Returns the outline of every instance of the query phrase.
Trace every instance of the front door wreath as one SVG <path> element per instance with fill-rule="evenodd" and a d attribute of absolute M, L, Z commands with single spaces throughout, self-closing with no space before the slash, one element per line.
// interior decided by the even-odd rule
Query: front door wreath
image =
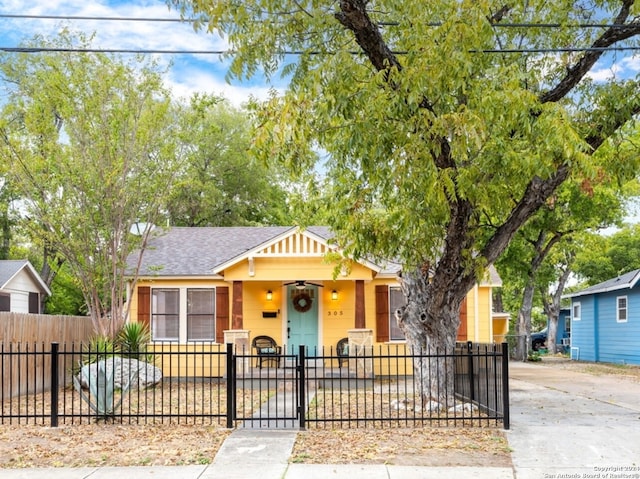
<path fill-rule="evenodd" d="M 293 299 L 293 305 L 295 310 L 302 313 L 309 311 L 312 305 L 312 300 L 310 296 L 307 292 L 299 292 Z"/>

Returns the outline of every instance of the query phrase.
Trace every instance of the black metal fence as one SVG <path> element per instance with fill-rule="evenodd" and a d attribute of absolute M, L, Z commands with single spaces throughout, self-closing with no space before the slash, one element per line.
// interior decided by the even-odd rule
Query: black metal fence
<path fill-rule="evenodd" d="M 346 361 L 333 350 L 310 351 L 304 346 L 272 362 L 256 364 L 257 356 L 248 351 L 235 351 L 232 344 L 155 345 L 152 351 L 111 354 L 105 351 L 89 351 L 81 345 L 60 346 L 55 343 L 48 345 L 19 345 L 0 349 L 0 369 L 2 373 L 1 424 L 32 423 L 54 426 L 103 420 L 125 423 L 176 423 L 215 424 L 221 427 L 292 427 L 297 428 L 410 427 L 426 425 L 461 426 L 494 425 L 509 429 L 508 361 L 506 344 L 490 345 L 458 344 L 453 352 L 424 355 L 407 354 L 403 346 L 390 345 L 353 351 Z M 434 392 L 434 384 L 445 384 L 432 371 L 444 371 L 452 374 L 453 394 Z M 428 367 L 435 361 L 440 363 L 441 369 Z"/>
<path fill-rule="evenodd" d="M 450 353 L 435 351 L 425 354 L 408 354 L 402 346 L 391 345 L 371 348 L 349 358 L 347 367 L 329 370 L 325 365 L 336 363 L 339 358 L 333 354 L 310 357 L 299 356 L 315 365 L 315 368 L 306 368 L 305 382 L 306 398 L 300 398 L 308 413 L 303 419 L 308 426 L 325 427 L 345 427 L 441 425 L 452 426 L 499 425 L 509 429 L 508 365 L 506 345 L 461 343 Z M 440 381 L 438 375 L 453 373 L 453 394 L 443 390 L 450 383 L 446 380 Z"/>

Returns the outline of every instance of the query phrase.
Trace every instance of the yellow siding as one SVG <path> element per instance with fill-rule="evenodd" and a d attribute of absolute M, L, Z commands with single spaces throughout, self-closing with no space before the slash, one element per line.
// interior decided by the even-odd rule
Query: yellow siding
<path fill-rule="evenodd" d="M 475 340 L 475 342 L 486 343 L 492 343 L 492 331 L 491 316 L 492 312 L 491 293 L 491 287 L 477 287 L 478 293 L 477 292 L 478 302 L 478 313 L 477 318 L 481 320 L 478 321 L 478 327 L 479 335 Z"/>
<path fill-rule="evenodd" d="M 325 262 L 321 257 L 300 257 L 262 258 L 258 257 L 253 260 L 253 276 L 251 272 L 249 260 L 244 260 L 235 265 L 228 268 L 224 271 L 225 280 L 230 281 L 236 280 L 263 281 L 282 281 L 284 277 L 289 281 L 300 279 L 312 281 L 332 281 L 335 269 L 335 264 Z M 349 280 L 362 279 L 372 279 L 372 271 L 361 264 L 354 264 L 348 276 Z M 339 280 L 345 277 L 339 276 Z"/>
<path fill-rule="evenodd" d="M 149 347 L 151 353 L 158 352 L 156 359 L 155 365 L 162 370 L 163 376 L 168 377 L 223 377 L 226 371 L 226 354 L 209 354 L 219 352 L 224 353 L 226 349 L 225 345 L 215 344 L 197 344 L 155 343 Z M 161 352 L 166 354 L 158 354 Z"/>
<path fill-rule="evenodd" d="M 493 325 L 493 342 L 501 343 L 506 341 L 506 335 L 508 334 L 509 326 L 509 315 L 506 313 L 502 313 L 498 314 L 494 314 L 492 319 Z"/>
<path fill-rule="evenodd" d="M 388 346 L 376 342 L 376 320 L 375 287 L 382 284 L 398 285 L 394 278 L 373 279 L 373 271 L 358 264 L 347 278 L 341 277 L 333 281 L 333 266 L 324 264 L 321 258 L 255 258 L 255 277 L 248 276 L 249 266 L 247 260 L 225 272 L 225 280 L 189 279 L 147 279 L 139 281 L 138 286 L 177 288 L 194 288 L 229 287 L 229 309 L 231 322 L 233 315 L 233 281 L 243 281 L 243 329 L 249 331 L 249 341 L 258 335 L 270 335 L 281 345 L 286 344 L 287 288 L 283 283 L 299 279 L 320 282 L 325 286 L 317 289 L 319 332 L 319 344 L 325 347 L 328 355 L 330 347 L 334 352 L 337 342 L 348 335 L 348 331 L 355 328 L 355 279 L 364 279 L 365 309 L 365 329 L 372 329 L 375 352 L 382 345 L 383 351 L 387 351 Z M 491 286 L 480 286 L 471 290 L 467 298 L 467 338 L 476 342 L 492 342 L 495 335 L 506 334 L 508 319 L 492 319 Z M 208 377 L 218 377 L 224 375 L 225 361 L 222 355 L 219 363 L 209 364 L 204 355 L 188 355 L 187 351 L 196 351 L 204 346 L 197 344 L 156 343 L 155 347 L 166 348 L 184 353 L 166 358 L 161 366 L 166 376 L 178 376 L 181 370 L 184 374 Z M 389 364 L 378 362 L 374 364 L 376 374 L 403 374 L 410 371 L 389 370 Z M 132 321 L 137 321 L 137 290 L 130 297 L 130 311 Z M 404 352 L 405 345 L 401 342 L 394 342 L 391 346 L 393 351 Z M 276 311 L 276 318 L 263 318 L 263 311 Z M 332 300 L 330 294 L 334 288 L 338 293 L 338 300 Z M 266 292 L 272 290 L 272 301 L 267 300 Z M 224 344 L 212 346 L 216 350 L 225 349 Z M 332 365 L 326 367 L 337 367 L 337 361 Z"/>

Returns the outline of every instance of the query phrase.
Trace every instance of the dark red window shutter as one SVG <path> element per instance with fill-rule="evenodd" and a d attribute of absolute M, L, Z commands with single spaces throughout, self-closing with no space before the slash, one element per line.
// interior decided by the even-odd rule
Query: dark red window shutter
<path fill-rule="evenodd" d="M 223 286 L 225 287 L 216 287 L 216 342 L 220 343 L 224 343 L 224 330 L 229 329 L 229 287 Z"/>
<path fill-rule="evenodd" d="M 150 328 L 150 320 L 151 298 L 150 287 L 144 286 L 140 286 L 138 289 L 138 322 L 143 324 Z"/>
<path fill-rule="evenodd" d="M 385 342 L 389 341 L 389 300 L 388 285 L 377 285 L 375 289 L 376 319 L 376 342 Z"/>
<path fill-rule="evenodd" d="M 457 334 L 456 341 L 467 341 L 467 302 L 466 297 L 462 303 L 460 309 L 460 325 Z"/>

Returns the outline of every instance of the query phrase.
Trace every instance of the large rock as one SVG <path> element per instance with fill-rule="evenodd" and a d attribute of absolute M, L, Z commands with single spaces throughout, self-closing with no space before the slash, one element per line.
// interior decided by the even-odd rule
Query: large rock
<path fill-rule="evenodd" d="M 97 380 L 98 371 L 100 367 L 104 368 L 107 377 L 113 377 L 115 389 L 121 389 L 129 383 L 129 388 L 142 388 L 157 384 L 162 380 L 162 371 L 151 364 L 131 358 L 111 357 L 100 361 L 83 366 L 78 375 L 78 379 L 82 388 L 88 389 L 90 382 L 95 384 Z"/>

